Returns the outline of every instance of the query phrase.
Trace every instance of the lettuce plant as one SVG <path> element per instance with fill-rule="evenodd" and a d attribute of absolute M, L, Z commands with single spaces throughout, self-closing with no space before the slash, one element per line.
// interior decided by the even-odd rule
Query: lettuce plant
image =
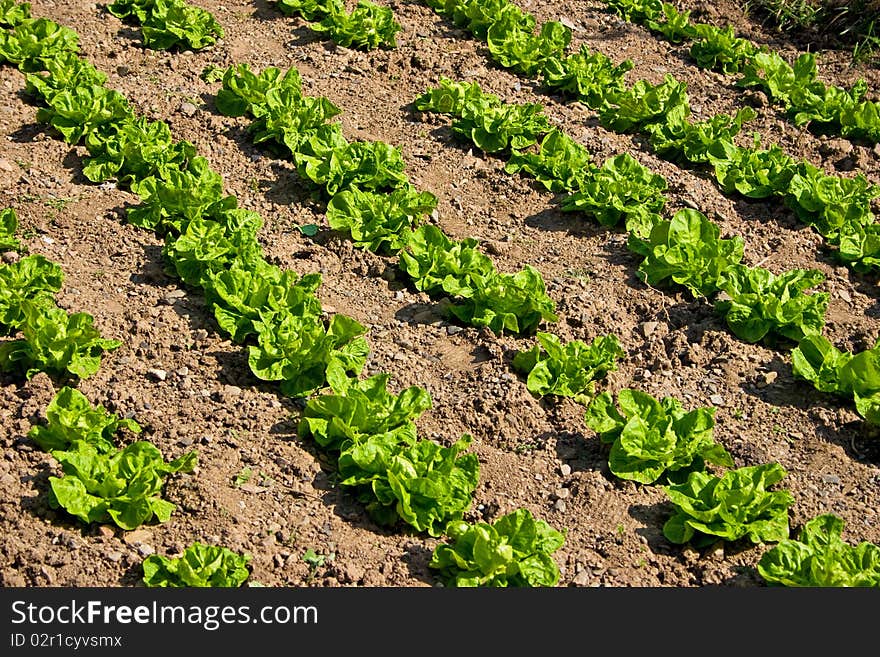
<path fill-rule="evenodd" d="M 746 539 L 755 544 L 781 541 L 789 537 L 788 509 L 795 500 L 788 490 L 767 490 L 772 486 L 782 480 L 787 473 L 777 462 L 728 470 L 721 477 L 698 471 L 692 472 L 684 483 L 662 487 L 676 509 L 663 526 L 663 535 L 675 544 L 690 543 L 698 548 L 705 547 L 720 539 L 727 541 Z"/>
<path fill-rule="evenodd" d="M 7 61 L 18 66 L 23 72 L 31 72 L 43 70 L 46 64 L 60 54 L 66 52 L 75 53 L 79 51 L 78 35 L 70 29 L 45 18 L 30 18 L 21 20 L 11 29 L 0 30 L 0 62 Z"/>
<path fill-rule="evenodd" d="M 531 33 L 536 27 L 535 17 L 525 12 L 519 7 L 508 0 L 427 0 L 427 4 L 440 13 L 446 15 L 457 25 L 463 27 L 472 33 L 475 37 L 485 40 L 492 25 L 499 22 L 515 23 L 522 32 Z"/>
<path fill-rule="evenodd" d="M 0 27 L 7 28 L 13 28 L 27 19 L 31 19 L 30 10 L 30 4 L 27 2 L 18 2 L 15 0 L 0 0 Z"/>
<path fill-rule="evenodd" d="M 740 338 L 751 343 L 756 343 L 771 334 L 799 342 L 804 336 L 820 334 L 824 325 L 824 314 L 829 301 L 829 294 L 825 291 L 805 295 L 805 290 L 824 282 L 824 275 L 818 270 L 792 269 L 777 275 L 761 267 L 750 268 L 740 264 L 734 264 L 722 271 L 718 286 L 728 296 L 715 301 L 715 309 L 724 319 L 731 331 Z"/>
<path fill-rule="evenodd" d="M 714 442 L 714 408 L 698 408 L 686 413 L 678 399 L 668 397 L 658 400 L 648 394 L 635 390 L 625 389 L 618 393 L 618 409 L 614 406 L 610 393 L 605 392 L 593 399 L 586 411 L 587 426 L 596 431 L 603 443 L 610 443 L 609 468 L 618 477 L 646 484 L 655 483 L 665 475 L 669 480 L 679 481 L 690 472 L 703 470 L 706 463 L 729 467 L 733 466 L 732 458 L 724 447 Z"/>
<path fill-rule="evenodd" d="M 553 128 L 542 139 L 538 152 L 513 150 L 504 171 L 511 174 L 523 172 L 532 176 L 548 190 L 556 192 L 562 191 L 573 192 L 580 188 L 587 179 L 596 172 L 597 168 L 591 163 L 590 153 L 585 147 L 557 128 Z"/>
<path fill-rule="evenodd" d="M 691 45 L 690 54 L 700 68 L 717 69 L 727 74 L 731 74 L 739 72 L 745 64 L 751 61 L 758 49 L 752 42 L 735 36 L 733 26 L 727 26 L 722 28 L 706 24 L 698 24 L 691 27 L 692 38 L 696 41 Z"/>
<path fill-rule="evenodd" d="M 478 147 L 489 154 L 509 149 L 521 150 L 536 143 L 545 134 L 550 131 L 551 127 L 548 119 L 543 112 L 543 106 L 535 103 L 494 105 L 482 104 L 466 104 L 460 118 L 454 121 L 452 127 L 454 131 L 467 137 Z"/>
<path fill-rule="evenodd" d="M 343 0 L 275 0 L 274 5 L 283 13 L 288 15 L 299 16 L 308 21 L 313 21 L 320 20 L 332 13 L 338 13 L 344 11 L 345 5 Z"/>
<path fill-rule="evenodd" d="M 796 377 L 810 381 L 817 390 L 854 398 L 857 412 L 870 423 L 880 425 L 880 340 L 872 348 L 855 354 L 838 349 L 821 335 L 811 335 L 803 338 L 791 353 L 793 373 Z"/>
<path fill-rule="evenodd" d="M 664 20 L 660 20 L 658 15 L 652 11 L 650 16 L 645 16 L 644 24 L 652 32 L 661 34 L 666 40 L 678 44 L 695 37 L 695 27 L 690 21 L 690 9 L 679 12 L 675 6 L 663 1 L 661 8 Z"/>
<path fill-rule="evenodd" d="M 795 168 L 785 195 L 786 203 L 793 208 L 801 220 L 813 226 L 824 237 L 836 242 L 841 232 L 851 231 L 855 225 L 866 226 L 875 222 L 871 211 L 871 202 L 880 195 L 880 186 L 869 183 L 863 173 L 853 178 L 844 178 L 837 176 L 829 176 L 808 162 L 801 162 Z"/>
<path fill-rule="evenodd" d="M 30 255 L 8 265 L 0 266 L 0 335 L 24 326 L 26 319 L 23 302 L 28 301 L 37 307 L 56 307 L 54 294 L 61 289 L 63 281 L 63 272 L 59 266 L 40 255 Z"/>
<path fill-rule="evenodd" d="M 248 564 L 252 559 L 251 554 L 239 554 L 225 547 L 194 542 L 184 550 L 180 557 L 170 558 L 154 554 L 148 556 L 142 563 L 143 576 L 142 580 L 147 587 L 216 587 L 233 588 L 241 586 L 250 575 Z"/>
<path fill-rule="evenodd" d="M 209 11 L 181 0 L 116 0 L 106 7 L 110 13 L 121 19 L 127 19 L 140 25 L 144 44 L 148 48 L 159 50 L 166 50 L 176 46 L 200 50 L 216 43 L 217 39 L 224 36 L 223 28 Z"/>
<path fill-rule="evenodd" d="M 61 308 L 35 302 L 27 298 L 20 303 L 23 318 L 20 328 L 23 337 L 11 341 L 0 343 L 0 371 L 24 371 L 26 378 L 30 379 L 40 371 L 58 375 L 73 375 L 83 379 L 91 376 L 99 369 L 102 355 L 105 351 L 115 350 L 122 344 L 119 340 L 104 339 L 93 325 L 94 318 L 89 313 L 81 312 L 69 314 Z"/>
<path fill-rule="evenodd" d="M 402 520 L 419 532 L 425 532 L 434 537 L 439 536 L 450 521 L 459 520 L 471 505 L 479 474 L 479 461 L 475 454 L 461 454 L 470 444 L 472 437 L 465 435 L 448 447 L 429 440 L 402 442 L 400 432 L 391 431 L 350 442 L 340 453 L 338 463 L 340 485 L 353 488 L 353 494 L 365 507 L 371 518 L 380 525 L 391 526 Z"/>
<path fill-rule="evenodd" d="M 677 105 L 671 109 L 662 120 L 644 126 L 644 130 L 649 136 L 651 144 L 655 151 L 665 159 L 672 161 L 684 161 L 692 163 L 710 162 L 710 152 L 724 147 L 719 142 L 732 143 L 734 136 L 739 133 L 744 122 L 754 119 L 758 114 L 750 107 L 741 108 L 734 116 L 720 114 L 703 121 L 693 122 L 689 120 L 690 109 L 685 105 Z"/>
<path fill-rule="evenodd" d="M 313 31 L 327 34 L 337 45 L 366 50 L 371 50 L 379 47 L 396 48 L 396 34 L 404 28 L 395 20 L 392 10 L 388 7 L 381 6 L 367 0 L 358 0 L 356 8 L 350 13 L 333 8 L 318 22 L 310 26 Z"/>
<path fill-rule="evenodd" d="M 441 113 L 459 117 L 464 114 L 466 105 L 473 104 L 489 107 L 502 105 L 501 100 L 498 96 L 484 92 L 477 82 L 460 82 L 451 80 L 447 78 L 441 78 L 437 86 L 427 90 L 416 98 L 413 105 L 418 111 Z"/>
<path fill-rule="evenodd" d="M 759 149 L 759 138 L 756 134 L 753 147 L 740 147 L 727 140 L 718 140 L 711 145 L 707 155 L 709 163 L 713 166 L 715 178 L 726 195 L 735 191 L 749 198 L 766 198 L 787 191 L 795 171 L 796 161 L 784 153 L 778 145 L 774 145 L 767 149 Z"/>
<path fill-rule="evenodd" d="M 125 97 L 119 93 L 104 86 L 89 85 L 60 90 L 46 99 L 48 107 L 41 107 L 37 112 L 37 121 L 48 123 L 61 133 L 65 141 L 70 144 L 78 144 L 80 140 L 110 124 L 117 123 L 131 118 L 132 112 Z"/>
<path fill-rule="evenodd" d="M 757 569 L 762 578 L 771 585 L 778 585 L 790 587 L 880 587 L 880 546 L 866 541 L 854 546 L 842 540 L 844 521 L 832 514 L 823 514 L 813 518 L 805 524 L 796 540 L 785 538 L 763 554 L 758 564 Z"/>
<path fill-rule="evenodd" d="M 315 293 L 321 282 L 321 275 L 317 273 L 299 276 L 293 271 L 281 269 L 258 257 L 249 262 L 237 257 L 220 270 L 207 269 L 200 279 L 208 302 L 212 307 L 219 327 L 236 343 L 243 343 L 249 336 L 258 334 L 253 323 L 278 312 L 284 312 L 302 316 L 319 317 L 322 311 L 320 302 Z"/>
<path fill-rule="evenodd" d="M 595 380 L 603 377 L 606 373 L 617 369 L 617 359 L 627 356 L 614 335 L 597 336 L 590 345 L 576 339 L 563 344 L 559 337 L 547 332 L 536 332 L 537 343 L 531 350 L 517 352 L 512 361 L 513 370 L 525 375 L 528 390 L 534 395 L 539 397 L 550 395 L 577 397 L 584 393 L 592 395 Z"/>
<path fill-rule="evenodd" d="M 237 208 L 237 198 L 223 195 L 223 181 L 221 176 L 210 168 L 208 161 L 199 155 L 191 159 L 186 169 L 168 169 L 166 178 L 152 175 L 134 182 L 130 187 L 140 198 L 142 203 L 128 209 L 128 221 L 136 226 L 157 232 L 160 236 L 169 233 L 178 234 L 184 232 L 191 221 L 213 217 L 225 210 Z"/>
<path fill-rule="evenodd" d="M 854 270 L 860 272 L 866 272 L 880 268 L 880 224 L 874 223 L 864 225 L 859 222 L 847 224 L 840 229 L 837 236 L 838 248 L 836 255 L 838 259 L 845 263 Z"/>
<path fill-rule="evenodd" d="M 625 92 L 616 94 L 608 105 L 601 108 L 599 112 L 600 121 L 604 127 L 622 133 L 640 129 L 646 125 L 663 119 L 675 107 L 688 107 L 688 100 L 685 83 L 677 81 L 672 75 L 666 74 L 663 82 L 653 85 L 644 80 L 638 80 Z"/>
<path fill-rule="evenodd" d="M 663 11 L 663 4 L 661 0 L 603 0 L 609 9 L 624 19 L 629 22 L 640 22 L 659 19 Z"/>
<path fill-rule="evenodd" d="M 446 586 L 457 587 L 552 587 L 558 583 L 560 572 L 551 554 L 564 545 L 565 534 L 556 530 L 544 521 L 533 517 L 528 509 L 517 509 L 491 523 L 480 522 L 472 524 L 462 521 L 449 523 L 445 531 L 449 542 L 436 546 L 428 566 L 438 571 Z"/>
<path fill-rule="evenodd" d="M 107 454 L 115 450 L 113 438 L 117 431 L 124 428 L 137 435 L 142 431 L 138 423 L 131 419 L 119 418 L 100 405 L 94 407 L 85 396 L 75 388 L 64 386 L 57 393 L 46 409 L 47 423 L 33 426 L 27 434 L 45 452 L 74 450 L 80 442 L 93 446 L 97 454 Z"/>
<path fill-rule="evenodd" d="M 395 395 L 386 389 L 390 374 L 380 373 L 360 381 L 329 377 L 333 386 L 333 394 L 323 394 L 312 398 L 307 402 L 298 425 L 298 434 L 302 437 L 311 437 L 323 448 L 338 452 L 373 435 L 397 433 L 401 444 L 415 443 L 416 433 L 414 421 L 433 405 L 428 391 L 416 386 L 412 386 Z"/>
<path fill-rule="evenodd" d="M 262 247 L 255 237 L 262 220 L 255 212 L 230 210 L 220 216 L 220 220 L 198 218 L 190 221 L 179 235 L 167 234 L 163 252 L 180 278 L 189 285 L 205 287 L 213 276 L 225 270 L 232 270 L 237 262 L 245 269 L 256 269 L 262 260 Z M 236 197 L 228 197 L 234 201 Z"/>
<path fill-rule="evenodd" d="M 249 346 L 249 364 L 252 372 L 260 379 L 270 381 L 279 381 L 281 392 L 292 397 L 305 397 L 325 386 L 328 368 L 339 365 L 344 371 L 358 374 L 363 369 L 369 352 L 369 345 L 362 336 L 366 331 L 365 327 L 353 319 L 336 313 L 326 328 L 321 318 L 308 315 L 298 315 L 293 312 L 278 312 L 253 322 L 257 335 L 257 344 Z"/>
<path fill-rule="evenodd" d="M 615 65 L 611 59 L 602 53 L 590 51 L 583 43 L 578 51 L 564 56 L 550 56 L 542 63 L 543 85 L 574 97 L 591 109 L 600 110 L 619 95 L 626 92 L 626 73 L 634 68 L 634 63 L 629 59 Z"/>
<path fill-rule="evenodd" d="M 332 229 L 348 232 L 355 246 L 377 253 L 396 253 L 408 243 L 412 232 L 436 207 L 437 197 L 429 192 L 420 192 L 408 183 L 388 193 L 379 193 L 361 190 L 355 186 L 351 186 L 333 196 L 327 206 L 327 221 Z"/>
<path fill-rule="evenodd" d="M 20 251 L 21 245 L 19 241 L 15 236 L 18 225 L 18 220 L 16 212 L 13 208 L 0 209 L 0 252 L 13 251 Z"/>
<path fill-rule="evenodd" d="M 580 211 L 592 216 L 603 226 L 616 226 L 623 220 L 628 231 L 636 233 L 640 237 L 646 237 L 667 200 L 663 193 L 667 187 L 666 179 L 652 172 L 626 152 L 608 159 L 597 169 L 584 177 L 576 191 L 563 199 L 561 207 L 562 211 Z"/>
<path fill-rule="evenodd" d="M 172 473 L 192 471 L 196 464 L 196 452 L 190 452 L 170 462 L 165 462 L 160 451 L 151 443 L 140 440 L 112 453 L 102 453 L 92 444 L 78 440 L 68 451 L 55 450 L 51 453 L 61 464 L 65 476 L 49 478 L 50 488 L 49 505 L 54 508 L 62 508 L 85 523 L 99 523 L 112 522 L 126 530 L 131 530 L 156 518 L 158 522 L 167 522 L 176 506 L 161 497 L 161 492 L 166 476 Z"/>
<path fill-rule="evenodd" d="M 342 138 L 327 145 L 321 143 L 320 138 L 324 133 L 318 132 L 303 143 L 293 152 L 299 175 L 324 188 L 330 197 L 353 186 L 366 191 L 377 191 L 390 190 L 406 184 L 405 163 L 401 151 L 392 145 L 379 141 L 362 141 L 348 142 Z M 338 124 L 334 124 L 334 132 L 340 131 Z"/>
<path fill-rule="evenodd" d="M 630 239 L 630 249 L 646 257 L 638 268 L 637 276 L 650 285 L 655 286 L 671 281 L 687 288 L 694 297 L 710 297 L 719 290 L 719 281 L 725 271 L 742 260 L 744 245 L 742 238 L 721 239 L 719 228 L 698 211 L 688 208 L 677 211 L 670 221 L 658 221 L 645 241 L 634 237 Z"/>
<path fill-rule="evenodd" d="M 25 74 L 26 82 L 25 92 L 45 105 L 57 93 L 63 90 L 72 90 L 82 87 L 103 86 L 107 81 L 107 75 L 97 69 L 90 63 L 80 57 L 77 53 L 69 51 L 58 52 L 54 57 L 43 62 L 43 70 Z"/>
<path fill-rule="evenodd" d="M 366 0 L 358 0 L 356 7 L 351 13 L 346 12 L 345 3 L 341 0 L 276 0 L 274 4 L 282 13 L 300 17 L 307 21 L 314 22 L 310 27 L 313 31 L 325 34 L 340 46 L 369 50 L 381 47 L 396 48 L 396 34 L 402 30 L 402 26 L 397 22 L 391 9 Z"/>
<path fill-rule="evenodd" d="M 141 188 L 149 199 L 155 187 L 179 177 L 186 176 L 186 172 L 197 173 L 199 165 L 192 162 L 196 157 L 195 147 L 188 141 L 173 142 L 169 125 L 162 121 L 150 121 L 143 117 L 129 117 L 120 121 L 116 121 L 86 135 L 85 143 L 92 157 L 86 160 L 83 169 L 83 175 L 93 182 L 101 182 L 115 178 L 119 184 L 131 186 L 152 177 L 155 181 L 153 189 L 147 184 Z M 203 176 L 198 183 L 207 182 Z"/>
<path fill-rule="evenodd" d="M 491 57 L 504 68 L 509 68 L 521 74 L 533 75 L 540 71 L 549 59 L 562 57 L 571 40 L 571 31 L 558 21 L 549 21 L 541 25 L 540 31 L 536 34 L 523 30 L 516 16 L 507 12 L 498 20 L 492 23 L 488 28 L 486 40 Z"/>
<path fill-rule="evenodd" d="M 556 321 L 555 304 L 547 295 L 543 279 L 538 271 L 528 265 L 515 274 L 499 273 L 489 258 L 477 250 L 477 240 L 469 239 L 453 242 L 435 226 L 426 224 L 414 232 L 407 248 L 399 252 L 401 269 L 411 277 L 416 288 L 432 295 L 449 294 L 455 302 L 446 310 L 460 321 L 479 327 L 487 326 L 498 334 L 504 331 L 526 334 L 534 332 L 541 321 Z"/>

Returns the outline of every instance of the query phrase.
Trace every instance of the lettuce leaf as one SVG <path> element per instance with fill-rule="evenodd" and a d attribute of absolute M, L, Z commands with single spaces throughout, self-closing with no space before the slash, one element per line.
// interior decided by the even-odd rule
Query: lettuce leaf
<path fill-rule="evenodd" d="M 540 331 L 536 335 L 538 343 L 530 350 L 518 352 L 513 358 L 512 366 L 515 371 L 526 375 L 527 389 L 536 396 L 554 395 L 576 397 L 584 393 L 592 394 L 595 380 L 603 377 L 606 373 L 617 369 L 617 359 L 627 356 L 614 335 L 598 336 L 589 345 L 579 340 L 573 340 L 563 344 L 558 336 Z"/>
<path fill-rule="evenodd" d="M 252 559 L 251 554 L 239 554 L 225 547 L 194 542 L 184 550 L 180 557 L 170 558 L 154 554 L 148 556 L 142 563 L 143 581 L 147 587 L 218 587 L 233 588 L 241 586 L 250 575 L 248 564 Z"/>
<path fill-rule="evenodd" d="M 472 524 L 461 521 L 449 523 L 445 531 L 450 540 L 436 547 L 428 567 L 438 570 L 446 586 L 465 587 L 552 587 L 558 583 L 560 572 L 551 554 L 564 545 L 565 534 L 554 529 L 543 520 L 535 519 L 527 509 L 518 509 L 489 524 L 483 522 Z"/>
<path fill-rule="evenodd" d="M 151 443 L 144 441 L 135 442 L 112 453 L 101 454 L 92 444 L 80 441 L 69 451 L 53 451 L 52 455 L 60 462 L 64 473 L 63 477 L 49 477 L 50 486 L 49 505 L 53 508 L 62 508 L 85 523 L 101 523 L 112 522 L 126 530 L 131 530 L 155 518 L 159 522 L 166 522 L 176 506 L 160 496 L 166 475 L 171 473 L 192 471 L 196 464 L 196 452 L 190 452 L 170 462 L 165 462 L 160 451 Z"/>
<path fill-rule="evenodd" d="M 866 541 L 854 546 L 842 540 L 844 521 L 833 514 L 822 514 L 811 519 L 803 527 L 797 540 L 786 538 L 763 554 L 758 564 L 757 569 L 762 578 L 771 585 L 780 585 L 790 587 L 880 587 L 880 546 Z"/>
<path fill-rule="evenodd" d="M 618 393 L 619 411 L 614 407 L 610 393 L 606 392 L 596 397 L 588 406 L 585 417 L 587 425 L 598 433 L 602 442 L 611 444 L 609 467 L 612 473 L 621 478 L 648 484 L 655 483 L 665 476 L 669 481 L 679 481 L 691 472 L 704 470 L 706 463 L 729 467 L 733 466 L 732 458 L 724 447 L 713 441 L 715 408 L 698 408 L 686 413 L 678 399 L 668 397 L 658 400 L 646 393 L 637 390 L 625 389 Z"/>
<path fill-rule="evenodd" d="M 134 420 L 125 418 L 121 419 L 109 412 L 101 405 L 93 407 L 87 398 L 75 388 L 64 386 L 57 393 L 46 409 L 47 422 L 43 425 L 34 425 L 27 434 L 43 451 L 66 451 L 75 448 L 80 441 L 93 446 L 98 454 L 106 454 L 115 450 L 113 439 L 115 433 L 124 428 L 135 434 L 141 433 L 141 427 Z"/>
<path fill-rule="evenodd" d="M 720 539 L 734 541 L 745 538 L 755 544 L 780 541 L 789 537 L 788 509 L 795 500 L 788 490 L 768 491 L 769 487 L 781 481 L 787 473 L 777 462 L 729 470 L 721 477 L 701 472 L 692 472 L 685 483 L 662 487 L 675 507 L 675 511 L 663 526 L 663 535 L 676 545 L 690 542 L 696 547 L 705 547 Z"/>

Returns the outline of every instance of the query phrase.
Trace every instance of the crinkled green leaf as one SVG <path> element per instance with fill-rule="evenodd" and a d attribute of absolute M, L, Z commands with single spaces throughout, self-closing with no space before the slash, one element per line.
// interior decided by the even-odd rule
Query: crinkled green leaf
<path fill-rule="evenodd" d="M 568 396 L 575 396 L 584 392 L 591 393 L 596 379 L 603 377 L 606 373 L 617 369 L 617 359 L 627 356 L 614 335 L 597 336 L 589 345 L 576 339 L 563 344 L 558 336 L 540 331 L 536 335 L 538 342 L 531 350 L 517 352 L 511 364 L 515 370 L 527 376 L 526 384 L 530 392 L 537 396 L 553 395 Z"/>
<path fill-rule="evenodd" d="M 789 537 L 788 510 L 795 500 L 788 490 L 769 491 L 769 487 L 781 481 L 787 473 L 777 462 L 728 470 L 721 477 L 698 471 L 692 472 L 685 483 L 662 487 L 676 510 L 663 526 L 664 536 L 673 543 L 693 543 L 695 547 L 704 547 L 719 539 L 734 541 L 745 538 L 754 543 L 778 542 Z"/>
<path fill-rule="evenodd" d="M 866 541 L 854 546 L 842 540 L 844 521 L 833 514 L 822 514 L 811 519 L 803 527 L 797 540 L 786 538 L 763 554 L 757 566 L 757 570 L 764 580 L 771 584 L 792 587 L 880 587 L 880 546 Z"/>
<path fill-rule="evenodd" d="M 135 442 L 112 453 L 99 453 L 93 445 L 81 441 L 74 444 L 74 449 L 63 451 L 53 451 L 52 455 L 60 462 L 64 473 L 63 477 L 50 477 L 49 505 L 55 508 L 61 507 L 84 522 L 113 522 L 125 530 L 131 530 L 156 518 L 160 523 L 168 520 L 175 506 L 160 497 L 165 476 L 172 473 L 192 471 L 196 464 L 196 452 L 190 452 L 170 462 L 165 462 L 160 451 L 151 443 L 144 441 Z"/>
<path fill-rule="evenodd" d="M 446 585 L 460 587 L 553 587 L 559 582 L 559 569 L 551 555 L 564 545 L 565 534 L 554 529 L 543 520 L 535 519 L 527 509 L 518 509 L 489 524 L 483 522 L 472 524 L 451 521 L 445 530 L 449 541 L 436 547 L 428 567 L 436 569 Z"/>
<path fill-rule="evenodd" d="M 717 286 L 725 292 L 728 298 L 715 301 L 715 310 L 723 316 L 728 326 L 735 335 L 748 342 L 755 343 L 772 334 L 798 342 L 805 336 L 820 334 L 824 325 L 824 315 L 829 299 L 828 292 L 816 292 L 805 295 L 805 290 L 824 282 L 824 276 L 820 271 L 795 269 L 776 275 L 761 267 L 750 268 L 740 264 L 734 264 L 724 270 Z"/>
<path fill-rule="evenodd" d="M 225 547 L 194 542 L 184 550 L 180 557 L 170 558 L 154 554 L 147 557 L 142 564 L 144 584 L 148 587 L 220 587 L 233 588 L 241 586 L 250 575 L 248 564 L 253 557 L 249 554 L 239 554 Z"/>
<path fill-rule="evenodd" d="M 46 409 L 47 423 L 33 426 L 27 434 L 44 451 L 66 451 L 76 447 L 77 442 L 84 442 L 92 445 L 98 454 L 105 454 L 114 450 L 113 437 L 122 427 L 136 434 L 141 433 L 141 428 L 135 420 L 118 418 L 115 414 L 110 413 L 101 405 L 93 406 L 85 396 L 75 388 L 64 386 L 57 393 Z"/>

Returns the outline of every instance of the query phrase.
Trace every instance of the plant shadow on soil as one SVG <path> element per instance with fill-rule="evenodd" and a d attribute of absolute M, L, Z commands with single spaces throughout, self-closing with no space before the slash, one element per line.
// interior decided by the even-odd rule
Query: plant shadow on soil
<path fill-rule="evenodd" d="M 744 380 L 739 387 L 744 393 L 773 407 L 797 409 L 803 413 L 820 406 L 831 411 L 854 407 L 853 403 L 840 396 L 815 390 L 809 382 L 796 380 L 788 382 L 784 379 L 778 378 L 779 383 L 761 388 L 750 382 Z M 814 434 L 829 443 L 837 445 L 851 458 L 877 464 L 880 460 L 880 446 L 877 439 L 877 431 L 861 420 L 842 423 L 831 423 L 824 421 L 817 421 L 814 425 Z M 790 375 L 791 365 L 783 360 L 777 353 L 763 367 L 769 372 L 775 372 L 780 377 Z M 865 449 L 856 448 L 857 441 L 864 443 Z"/>
<path fill-rule="evenodd" d="M 44 124 L 34 122 L 25 125 L 7 135 L 8 139 L 14 143 L 30 143 L 34 141 L 37 136 L 46 132 L 46 125 Z M 28 100 L 25 96 L 26 102 Z M 23 96 L 23 94 L 18 95 Z"/>
<path fill-rule="evenodd" d="M 628 512 L 631 517 L 644 525 L 634 532 L 644 538 L 650 550 L 657 555 L 674 555 L 684 549 L 687 545 L 680 545 L 670 542 L 663 533 L 663 526 L 672 515 L 675 507 L 669 502 L 662 502 L 652 505 L 637 504 L 630 506 Z M 706 547 L 697 549 L 702 558 L 722 545 L 726 559 L 752 550 L 755 546 L 746 540 L 728 541 L 719 540 Z M 744 582 L 755 583 L 754 576 L 755 572 L 752 568 L 738 567 L 736 575 L 725 581 L 724 585 L 731 585 L 737 582 Z"/>
<path fill-rule="evenodd" d="M 381 526 L 374 522 L 370 517 L 362 503 L 344 489 L 338 486 L 335 467 L 329 463 L 328 455 L 319 451 L 311 444 L 302 445 L 321 465 L 321 470 L 315 477 L 312 484 L 315 489 L 321 492 L 320 497 L 325 507 L 332 509 L 333 513 L 352 527 L 365 530 L 373 534 L 383 536 L 410 536 L 417 541 L 421 535 L 407 529 L 402 520 L 393 526 Z M 433 551 L 414 542 L 407 546 L 403 559 L 412 577 L 430 584 L 434 584 L 434 579 L 429 572 L 428 565 Z"/>

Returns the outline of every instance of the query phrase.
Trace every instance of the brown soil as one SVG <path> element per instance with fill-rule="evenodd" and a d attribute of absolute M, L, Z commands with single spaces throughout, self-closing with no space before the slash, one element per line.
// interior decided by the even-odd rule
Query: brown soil
<path fill-rule="evenodd" d="M 584 408 L 570 399 L 536 401 L 510 367 L 511 357 L 534 341 L 456 326 L 440 318 L 436 304 L 396 275 L 396 260 L 357 250 L 345 238 L 323 230 L 312 240 L 298 232 L 297 225 L 327 225 L 321 208 L 286 163 L 249 143 L 245 120 L 218 116 L 211 101 L 219 86 L 199 79 L 205 66 L 297 67 L 309 95 L 325 95 L 344 110 L 341 119 L 349 139 L 380 140 L 401 147 L 413 184 L 439 196 L 439 225 L 454 238 L 478 237 L 503 272 L 531 264 L 542 272 L 561 319 L 547 328 L 567 340 L 616 333 L 629 355 L 598 389 L 636 388 L 681 399 L 687 408 L 716 405 L 716 437 L 742 466 L 778 461 L 789 473 L 782 484 L 795 496 L 790 516 L 793 532 L 814 515 L 831 511 L 845 520 L 845 540 L 880 542 L 880 448 L 848 402 L 820 394 L 792 376 L 787 350 L 747 344 L 733 336 L 705 302 L 645 286 L 634 276 L 639 259 L 626 249 L 624 235 L 557 209 L 554 197 L 524 178 L 503 173 L 503 160 L 477 152 L 453 137 L 446 119 L 414 113 L 412 100 L 443 76 L 474 81 L 510 102 L 541 102 L 553 121 L 589 147 L 597 161 L 627 151 L 669 181 L 670 210 L 696 206 L 720 225 L 724 234 L 745 238 L 745 263 L 771 269 L 818 268 L 828 277 L 821 289 L 831 293 L 825 335 L 846 349 L 870 348 L 880 333 L 877 279 L 837 266 L 815 233 L 778 202 L 748 202 L 723 196 L 709 177 L 658 159 L 637 138 L 604 131 L 587 109 L 544 94 L 537 84 L 492 66 L 482 45 L 418 2 L 387 0 L 403 27 L 396 49 L 363 53 L 321 41 L 301 20 L 283 16 L 265 1 L 197 2 L 214 12 L 227 34 L 215 47 L 198 53 L 145 51 L 136 32 L 89 0 L 33 1 L 31 9 L 79 32 L 83 53 L 141 113 L 169 123 L 176 138 L 192 141 L 243 204 L 266 219 L 260 238 L 270 260 L 301 273 L 321 271 L 320 297 L 327 311 L 345 313 L 369 326 L 370 359 L 365 373 L 390 372 L 395 390 L 416 384 L 430 391 L 435 405 L 417 421 L 421 436 L 448 443 L 468 432 L 482 468 L 470 520 L 491 520 L 522 506 L 568 535 L 554 556 L 562 572 L 559 586 L 670 587 L 763 586 L 755 567 L 767 546 L 719 543 L 705 552 L 670 544 L 660 530 L 671 509 L 661 488 L 620 481 L 607 470 L 607 450 L 584 422 Z M 427 564 L 438 539 L 374 525 L 357 502 L 333 484 L 333 470 L 312 445 L 295 437 L 298 405 L 249 373 L 245 350 L 222 337 L 201 295 L 166 273 L 159 239 L 124 222 L 124 208 L 138 199 L 109 185 L 90 185 L 81 174 L 83 148 L 71 148 L 35 120 L 35 108 L 23 97 L 24 76 L 7 65 L 0 68 L 1 185 L 3 205 L 16 208 L 27 248 L 61 264 L 66 277 L 58 302 L 68 311 L 90 311 L 103 335 L 124 343 L 105 358 L 98 373 L 77 386 L 95 403 L 137 421 L 168 458 L 197 448 L 199 469 L 170 479 L 165 497 L 179 506 L 168 522 L 125 533 L 108 526 L 85 526 L 46 505 L 47 479 L 59 465 L 25 437 L 61 384 L 41 374 L 28 382 L 7 375 L 0 379 L 0 584 L 7 586 L 130 586 L 138 583 L 145 554 L 175 555 L 196 539 L 253 554 L 251 580 L 270 586 L 431 586 L 439 583 Z M 604 12 L 599 1 L 521 2 L 542 21 L 563 18 L 574 27 L 574 40 L 636 64 L 629 77 L 659 81 L 667 72 L 686 82 L 697 118 L 734 110 L 745 101 L 733 78 L 697 69 L 683 47 L 670 45 Z M 858 170 L 880 184 L 880 150 L 799 130 L 766 105 L 750 128 L 830 172 Z M 745 18 L 734 3 L 702 3 L 702 19 L 734 23 L 742 35 L 794 52 Z M 863 75 L 876 95 L 878 72 L 850 67 L 847 52 L 822 53 L 821 72 L 827 81 L 846 85 Z M 301 556 L 310 547 L 327 559 L 314 569 Z M 239 487 L 233 480 L 246 467 L 255 475 Z"/>

